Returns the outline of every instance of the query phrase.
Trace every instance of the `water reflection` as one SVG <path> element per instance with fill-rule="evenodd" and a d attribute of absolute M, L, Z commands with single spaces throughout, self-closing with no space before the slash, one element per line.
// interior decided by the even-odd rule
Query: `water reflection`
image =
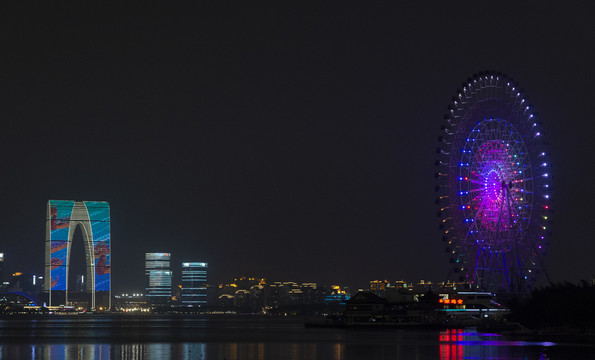
<path fill-rule="evenodd" d="M 343 344 L 335 344 L 333 350 L 333 360 L 339 360 L 343 359 L 343 352 L 344 348 Z"/>
<path fill-rule="evenodd" d="M 179 344 L 76 344 L 48 344 L 26 345 L 0 345 L 0 360 L 7 359 L 46 359 L 50 360 L 83 359 L 109 360 L 116 359 L 126 360 L 153 359 L 207 359 L 206 344 L 186 343 Z M 233 351 L 234 346 L 225 347 L 223 354 L 231 350 L 230 356 L 226 355 L 220 356 L 211 356 L 215 359 L 237 359 L 237 352 Z M 259 352 L 256 348 L 254 353 Z M 261 357 L 253 359 L 263 359 Z"/>
<path fill-rule="evenodd" d="M 543 360 L 566 359 L 595 359 L 594 347 L 583 345 L 564 345 L 541 342 L 532 342 L 512 340 L 497 334 L 479 333 L 471 330 L 454 329 L 440 332 L 397 330 L 392 331 L 366 330 L 326 330 L 314 333 L 303 329 L 299 332 L 316 336 L 294 339 L 288 336 L 283 338 L 265 338 L 261 341 L 222 341 L 218 336 L 216 341 L 198 342 L 148 342 L 120 343 L 114 338 L 112 344 L 66 343 L 61 344 L 37 342 L 33 345 L 29 342 L 3 342 L 0 337 L 0 359 L 47 359 L 54 360 L 71 359 L 128 360 L 151 359 L 258 360 L 280 359 L 295 360 L 307 360 L 394 359 L 435 359 L 448 360 L 471 359 L 536 359 Z"/>
<path fill-rule="evenodd" d="M 528 359 L 526 358 L 544 360 L 549 359 L 548 355 L 548 348 L 557 344 L 549 342 L 537 342 L 517 341 L 505 339 L 501 335 L 490 333 L 479 333 L 471 330 L 461 329 L 450 329 L 440 333 L 439 338 L 439 355 L 441 360 L 478 359 Z"/>
<path fill-rule="evenodd" d="M 72 344 L 0 345 L 0 360 L 7 359 L 46 359 L 51 360 L 82 359 L 110 360 L 171 359 L 203 359 L 250 360 L 285 359 L 289 360 L 312 359 L 327 359 L 338 360 L 355 357 L 345 357 L 345 345 L 340 343 L 319 344 L 315 343 L 275 343 L 216 343 L 212 344 L 198 343 L 175 343 L 171 344 L 159 343 L 121 344 Z M 369 353 L 374 358 L 374 352 Z"/>
<path fill-rule="evenodd" d="M 324 345 L 312 343 L 305 344 L 293 343 L 289 344 L 283 343 L 232 343 L 208 344 L 208 353 L 206 343 L 142 343 L 140 344 L 72 344 L 0 345 L 0 360 L 7 359 L 38 359 L 59 360 L 74 359 L 121 360 L 160 359 L 218 359 L 235 360 L 244 359 L 248 360 L 285 359 L 291 360 L 304 359 L 343 359 L 343 344 L 328 344 Z M 332 357 L 326 356 L 332 353 Z M 328 351 L 324 351 L 326 347 Z"/>
<path fill-rule="evenodd" d="M 460 342 L 463 341 L 463 329 L 450 329 L 446 331 L 439 334 L 439 340 L 440 343 L 439 348 L 439 355 L 441 360 L 454 359 L 462 359 L 464 355 L 463 346 Z"/>
<path fill-rule="evenodd" d="M 46 345 L 4 345 L 0 346 L 0 359 L 97 359 L 101 360 L 106 359 L 111 359 L 110 349 L 111 345 L 54 345 L 48 344 Z"/>

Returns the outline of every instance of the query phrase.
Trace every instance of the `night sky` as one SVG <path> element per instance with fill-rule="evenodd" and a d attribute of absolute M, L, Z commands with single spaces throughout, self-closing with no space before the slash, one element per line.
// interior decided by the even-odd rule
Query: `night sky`
<path fill-rule="evenodd" d="M 273 6 L 250 2 L 240 6 L 202 2 L 136 6 L 85 1 L 83 5 L 29 4 L 22 2 L 0 3 L 0 125 L 1 203 L 0 252 L 4 252 L 8 271 L 43 272 L 46 205 L 48 199 L 103 200 L 111 202 L 113 290 L 117 292 L 144 289 L 144 252 L 171 252 L 175 271 L 182 261 L 209 261 L 209 283 L 223 282 L 244 274 L 286 281 L 312 281 L 364 287 L 372 279 L 446 281 L 449 267 L 436 218 L 434 164 L 440 125 L 450 100 L 468 77 L 485 69 L 501 71 L 519 83 L 536 109 L 549 141 L 555 194 L 553 234 L 546 262 L 553 281 L 575 281 L 595 277 L 593 218 L 595 172 L 593 102 L 595 95 L 595 27 L 589 2 L 572 2 L 563 8 L 538 2 L 504 5 L 500 2 L 427 2 L 351 7 L 338 3 L 331 5 L 279 2 Z"/>

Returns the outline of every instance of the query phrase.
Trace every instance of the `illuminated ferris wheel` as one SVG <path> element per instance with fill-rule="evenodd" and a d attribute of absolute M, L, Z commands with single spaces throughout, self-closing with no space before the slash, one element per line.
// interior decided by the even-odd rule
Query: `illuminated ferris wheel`
<path fill-rule="evenodd" d="M 550 233 L 552 192 L 550 163 L 542 128 L 525 95 L 512 80 L 499 73 L 487 72 L 467 80 L 452 100 L 439 139 L 437 167 L 439 216 L 444 242 L 457 280 L 466 282 L 475 288 L 502 293 L 523 293 L 530 289 L 543 269 L 542 260 Z"/>

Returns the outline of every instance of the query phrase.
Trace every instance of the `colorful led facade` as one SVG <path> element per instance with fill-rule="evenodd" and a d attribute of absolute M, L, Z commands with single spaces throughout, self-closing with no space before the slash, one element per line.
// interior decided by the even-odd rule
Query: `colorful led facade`
<path fill-rule="evenodd" d="M 170 253 L 146 253 L 145 258 L 146 290 L 147 297 L 150 303 L 155 304 L 163 304 L 169 302 L 171 298 L 172 273 L 170 269 L 171 255 Z"/>
<path fill-rule="evenodd" d="M 203 306 L 207 304 L 206 286 L 207 276 L 207 270 L 208 264 L 204 262 L 186 262 L 182 264 L 182 287 L 181 302 L 183 306 Z"/>
<path fill-rule="evenodd" d="M 99 305 L 108 309 L 111 305 L 111 249 L 110 212 L 109 203 L 102 201 L 84 201 L 80 202 L 68 200 L 49 200 L 47 207 L 46 230 L 45 291 L 48 295 L 48 305 L 59 305 L 61 301 L 68 302 L 68 293 L 70 254 L 71 244 L 76 227 L 81 226 L 83 236 L 86 265 L 86 280 L 85 292 L 91 294 L 90 305 L 92 309 Z M 96 304 L 96 299 L 99 295 L 102 299 L 101 304 Z"/>

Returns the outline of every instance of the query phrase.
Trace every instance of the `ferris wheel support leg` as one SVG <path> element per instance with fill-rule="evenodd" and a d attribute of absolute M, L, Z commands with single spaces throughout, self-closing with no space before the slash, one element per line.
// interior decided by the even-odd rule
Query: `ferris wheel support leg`
<path fill-rule="evenodd" d="M 513 253 L 513 263 L 516 268 L 511 269 L 514 277 L 513 280 L 513 293 L 517 293 L 523 292 L 525 287 L 524 284 L 522 272 L 520 256 L 518 248 L 517 240 L 513 231 L 513 222 L 512 201 L 512 197 L 510 193 L 510 188 L 513 186 L 511 181 L 505 189 L 506 193 L 507 212 L 508 210 L 507 218 L 509 226 L 509 234 L 511 242 L 511 249 Z"/>

